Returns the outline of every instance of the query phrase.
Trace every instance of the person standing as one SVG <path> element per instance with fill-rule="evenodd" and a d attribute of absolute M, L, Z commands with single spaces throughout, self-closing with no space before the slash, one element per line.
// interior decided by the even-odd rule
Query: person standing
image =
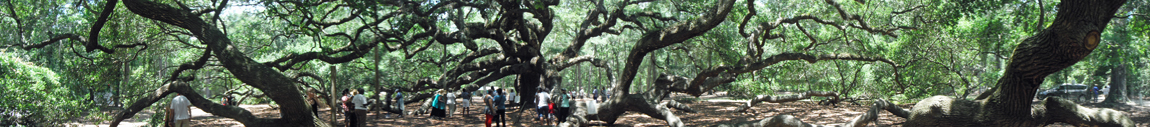
<path fill-rule="evenodd" d="M 536 106 L 537 110 L 537 119 L 535 120 L 543 121 L 544 126 L 545 125 L 550 121 L 547 121 L 548 113 L 549 112 L 548 105 L 548 99 L 550 96 L 545 90 L 544 88 L 538 88 L 539 93 L 536 93 L 536 99 L 533 101 L 538 105 Z"/>
<path fill-rule="evenodd" d="M 441 89 L 437 91 L 435 96 L 431 105 L 433 109 L 432 110 L 431 114 L 432 118 L 439 119 L 445 117 L 444 105 L 446 100 L 444 95 L 445 91 Z"/>
<path fill-rule="evenodd" d="M 585 91 L 586 90 L 582 87 L 579 87 L 578 90 L 578 98 L 581 99 L 586 98 L 587 94 Z"/>
<path fill-rule="evenodd" d="M 493 96 L 493 92 L 490 90 L 485 90 L 487 91 L 482 98 L 484 103 L 484 107 L 482 110 L 482 114 L 483 112 L 486 119 L 485 118 L 485 123 L 486 127 L 491 127 L 492 120 L 494 117 L 494 113 L 493 109 L 495 109 L 493 102 L 494 101 Z"/>
<path fill-rule="evenodd" d="M 471 104 L 472 97 L 471 92 L 465 89 L 464 89 L 460 95 L 462 99 L 461 102 L 462 105 L 461 105 L 464 109 L 463 113 L 465 117 L 466 116 L 469 114 L 469 111 Z"/>
<path fill-rule="evenodd" d="M 396 94 L 394 98 L 395 102 L 398 106 L 397 108 L 400 110 L 400 113 L 398 113 L 399 118 L 403 118 L 405 114 L 404 115 L 405 109 L 405 102 L 403 93 L 397 88 L 394 92 Z"/>
<path fill-rule="evenodd" d="M 605 88 L 603 91 L 604 96 L 603 101 L 605 101 L 610 98 L 611 98 L 613 91 L 612 93 L 611 88 Z"/>
<path fill-rule="evenodd" d="M 343 113 L 345 117 L 345 126 L 349 127 L 353 127 L 356 121 L 356 118 L 353 109 L 354 107 L 348 107 L 351 103 L 352 97 L 351 91 L 349 89 L 345 89 L 342 93 L 343 95 L 340 100 L 341 100 L 341 106 L 343 110 Z"/>
<path fill-rule="evenodd" d="M 600 91 L 598 87 L 594 88 L 593 87 L 592 94 L 592 98 L 590 98 L 594 101 L 598 101 L 600 95 Z"/>
<path fill-rule="evenodd" d="M 356 96 L 353 96 L 352 101 L 354 104 L 355 111 L 354 111 L 356 118 L 356 123 L 357 127 L 365 127 L 366 125 L 367 104 L 367 101 L 365 96 L 362 94 L 366 92 L 361 87 L 354 92 Z"/>
<path fill-rule="evenodd" d="M 1100 90 L 1098 86 L 1093 86 L 1092 92 L 1093 90 L 1093 95 L 1091 95 L 1092 100 L 1097 101 L 1097 99 L 1100 94 L 1099 90 L 1100 92 Z"/>
<path fill-rule="evenodd" d="M 314 88 L 308 88 L 307 93 L 308 100 L 307 100 L 311 106 L 311 110 L 313 113 L 313 115 L 319 116 L 318 113 L 318 104 L 317 95 L 314 93 L 317 92 Z"/>
<path fill-rule="evenodd" d="M 558 99 L 559 107 L 556 112 L 558 112 L 556 114 L 558 119 L 558 123 L 561 123 L 566 121 L 566 117 L 571 114 L 569 114 L 569 113 L 571 98 L 572 98 L 569 92 L 565 89 L 561 89 L 561 92 Z"/>
<path fill-rule="evenodd" d="M 447 109 L 446 116 L 446 117 L 450 117 L 453 116 L 456 107 L 455 106 L 456 102 L 455 104 L 456 94 L 455 96 L 454 92 L 447 92 L 446 95 L 446 104 L 445 108 Z"/>
<path fill-rule="evenodd" d="M 513 106 L 515 106 L 520 105 L 519 100 L 518 102 L 519 97 L 516 91 L 517 90 L 512 89 L 509 95 L 508 94 L 509 100 L 511 102 L 507 102 L 509 103 Z"/>
<path fill-rule="evenodd" d="M 505 90 L 510 92 L 504 96 L 507 98 L 507 104 L 513 106 L 517 105 L 516 101 L 514 100 L 516 99 L 515 97 L 516 93 L 515 90 L 511 89 L 505 89 Z"/>
<path fill-rule="evenodd" d="M 184 96 L 176 92 L 176 97 L 173 98 L 169 107 L 168 106 L 168 111 L 174 113 L 173 125 L 176 127 L 189 127 L 190 123 L 190 101 Z"/>
<path fill-rule="evenodd" d="M 507 98 L 505 94 L 506 94 L 503 90 L 497 89 L 497 93 L 495 97 L 494 96 L 494 101 L 496 109 L 496 113 L 495 117 L 498 117 L 494 120 L 498 121 L 500 127 L 506 127 L 506 106 Z"/>

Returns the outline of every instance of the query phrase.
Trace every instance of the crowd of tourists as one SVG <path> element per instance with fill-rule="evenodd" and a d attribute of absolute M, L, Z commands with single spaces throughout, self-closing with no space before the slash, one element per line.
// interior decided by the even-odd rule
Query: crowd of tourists
<path fill-rule="evenodd" d="M 460 113 L 464 116 L 470 116 L 474 96 L 480 96 L 481 107 L 475 110 L 482 113 L 484 124 L 488 127 L 495 126 L 499 127 L 507 126 L 507 111 L 509 106 L 523 105 L 519 108 L 526 108 L 533 103 L 536 114 L 534 120 L 543 125 L 555 125 L 566 121 L 567 117 L 571 115 L 571 107 L 576 105 L 575 99 L 588 98 L 587 102 L 590 109 L 587 114 L 593 114 L 598 102 L 606 100 L 611 94 L 600 88 L 591 89 L 591 93 L 585 93 L 581 87 L 576 91 L 569 91 L 565 89 L 558 89 L 555 94 L 547 92 L 553 90 L 542 87 L 536 88 L 535 99 L 529 104 L 523 104 L 515 90 L 488 87 L 487 89 L 476 91 L 461 90 L 453 93 L 443 89 L 435 91 L 429 101 L 430 113 L 428 113 L 430 119 L 445 120 L 454 116 L 458 107 L 464 108 Z M 366 126 L 368 113 L 372 103 L 377 103 L 369 100 L 364 89 L 344 89 L 338 101 L 339 109 L 332 108 L 332 112 L 340 112 L 344 118 L 341 122 L 348 127 L 361 127 Z M 170 106 L 166 106 L 169 112 L 170 126 L 188 126 L 190 114 L 189 110 L 191 105 L 187 98 L 177 93 Z M 382 112 L 385 118 L 391 118 L 393 113 L 400 117 L 404 117 L 405 111 L 405 101 L 403 92 L 396 88 L 390 95 L 385 92 L 378 92 L 379 101 L 392 102 L 389 109 L 399 110 L 399 113 Z M 319 91 L 312 89 L 307 89 L 305 93 L 313 115 L 319 116 Z M 230 97 L 224 103 L 230 106 L 235 106 Z"/>

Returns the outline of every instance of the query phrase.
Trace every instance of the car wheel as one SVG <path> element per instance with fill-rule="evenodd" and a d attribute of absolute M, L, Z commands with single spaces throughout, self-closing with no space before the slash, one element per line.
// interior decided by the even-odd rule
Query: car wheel
<path fill-rule="evenodd" d="M 1086 103 L 1088 102 L 1088 98 L 1084 95 L 1079 95 L 1076 100 L 1081 103 Z"/>

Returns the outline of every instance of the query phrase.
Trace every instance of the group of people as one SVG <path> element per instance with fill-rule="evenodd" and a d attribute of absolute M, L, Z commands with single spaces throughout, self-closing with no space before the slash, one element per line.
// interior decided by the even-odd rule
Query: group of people
<path fill-rule="evenodd" d="M 536 120 L 541 121 L 543 125 L 551 124 L 551 119 L 556 118 L 556 126 L 558 122 L 559 123 L 566 122 L 567 116 L 571 115 L 570 111 L 570 107 L 574 105 L 575 102 L 572 97 L 573 93 L 565 89 L 561 89 L 557 95 L 553 95 L 547 92 L 548 90 L 544 88 L 538 88 L 538 93 L 535 94 L 537 98 L 533 101 L 536 105 L 536 109 L 537 115 Z"/>
<path fill-rule="evenodd" d="M 345 121 L 347 126 L 352 127 L 361 127 L 366 126 L 367 103 L 367 98 L 363 94 L 363 89 L 362 88 L 358 89 L 353 89 L 355 90 L 346 89 L 342 92 L 343 96 L 341 99 L 341 106 L 344 110 Z"/>
<path fill-rule="evenodd" d="M 540 87 L 535 95 L 535 100 L 533 101 L 536 105 L 537 116 L 535 120 L 540 121 L 544 125 L 552 124 L 550 119 L 557 119 L 555 125 L 559 123 L 566 122 L 568 116 L 572 115 L 571 107 L 576 105 L 575 100 L 573 99 L 587 97 L 583 90 L 575 91 L 569 91 L 566 89 L 559 89 L 558 94 L 551 94 L 549 89 Z M 587 100 L 588 105 L 597 105 L 598 102 L 609 98 L 610 93 L 600 88 L 594 88 L 590 96 L 591 100 Z M 595 109 L 589 109 L 588 114 L 594 114 Z"/>
<path fill-rule="evenodd" d="M 506 108 L 507 96 L 505 92 L 501 89 L 496 89 L 489 91 L 484 95 L 483 100 L 485 105 L 483 111 L 486 119 L 485 124 L 488 127 L 489 127 L 494 123 L 498 126 L 506 126 Z"/>
<path fill-rule="evenodd" d="M 536 120 L 541 121 L 543 125 L 549 125 L 551 119 L 557 119 L 556 123 L 564 122 L 571 113 L 570 109 L 575 103 L 573 95 L 577 95 L 581 98 L 587 95 L 582 95 L 561 88 L 558 93 L 554 95 L 548 93 L 549 89 L 539 87 L 534 101 L 537 114 Z M 509 95 L 504 89 L 492 88 L 485 91 L 478 91 L 478 94 L 482 94 L 482 107 L 479 111 L 483 112 L 485 119 L 485 125 L 489 127 L 493 125 L 500 126 L 506 126 L 506 111 L 509 104 L 515 105 L 519 104 L 519 98 L 513 90 Z M 368 100 L 363 89 L 343 89 L 339 104 L 342 108 L 345 119 L 345 125 L 349 127 L 359 127 L 366 126 L 366 115 L 368 111 Z M 456 94 L 442 90 L 437 90 L 431 101 L 431 119 L 442 119 L 450 117 L 455 113 L 457 97 L 463 99 L 458 103 L 465 109 L 461 112 L 465 115 L 471 112 L 472 96 L 476 94 L 466 90 Z M 174 126 L 188 125 L 190 114 L 189 110 L 191 105 L 187 98 L 177 93 L 167 110 L 175 116 L 171 116 Z M 404 109 L 404 95 L 396 88 L 394 95 L 386 101 L 394 100 L 395 108 Z M 597 88 L 592 90 L 592 101 L 598 102 L 602 96 L 605 100 L 608 94 L 602 90 Z M 310 100 L 315 100 L 318 96 L 311 92 L 318 92 L 313 89 L 308 89 L 306 97 Z M 318 101 L 314 101 L 310 101 L 313 114 L 318 115 Z M 403 117 L 403 113 L 399 113 L 399 117 Z M 391 117 L 389 112 L 386 117 Z M 381 92 L 381 96 L 387 95 Z"/>
<path fill-rule="evenodd" d="M 506 113 L 508 98 L 517 98 L 508 95 L 503 89 L 493 88 L 485 92 L 482 97 L 483 107 L 480 111 L 484 114 L 485 125 L 489 127 L 493 124 L 497 126 L 506 126 Z M 445 90 L 439 90 L 433 98 L 431 104 L 432 110 L 430 116 L 434 119 L 443 119 L 451 116 L 455 113 L 456 105 L 456 94 L 448 92 Z M 460 103 L 464 109 L 462 113 L 466 115 L 469 114 L 472 101 L 473 92 L 464 90 L 458 95 L 462 100 Z"/>
<path fill-rule="evenodd" d="M 344 110 L 345 122 L 348 127 L 362 127 L 366 126 L 366 115 L 369 109 L 367 98 L 362 94 L 367 92 L 361 88 L 352 90 L 350 89 L 346 89 L 342 92 L 343 96 L 341 99 L 341 106 Z M 394 100 L 393 106 L 398 109 L 400 109 L 401 113 L 397 113 L 398 117 L 404 117 L 404 114 L 402 112 L 405 104 L 404 95 L 399 89 L 395 89 L 393 96 L 389 98 L 387 97 L 380 97 L 388 99 L 387 101 Z M 385 117 L 391 118 L 391 113 L 387 113 Z M 380 96 L 386 95 L 382 91 Z"/>

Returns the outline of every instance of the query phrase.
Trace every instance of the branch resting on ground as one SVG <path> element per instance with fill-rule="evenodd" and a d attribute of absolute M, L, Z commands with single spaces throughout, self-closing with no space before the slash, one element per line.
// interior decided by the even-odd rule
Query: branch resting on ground
<path fill-rule="evenodd" d="M 838 99 L 840 98 L 837 92 L 825 91 L 808 91 L 800 94 L 794 95 L 775 96 L 763 95 L 759 95 L 755 98 L 749 101 L 744 105 L 740 106 L 736 111 L 741 111 L 739 112 L 745 111 L 750 108 L 759 103 L 764 102 L 777 103 L 799 101 L 797 100 L 809 99 L 814 96 L 829 97 L 833 97 L 833 99 Z"/>
<path fill-rule="evenodd" d="M 737 123 L 733 125 L 722 124 L 717 126 L 724 127 L 765 127 L 763 126 L 770 127 L 835 127 L 839 126 L 852 127 L 864 127 L 870 123 L 875 122 L 878 118 L 878 114 L 883 110 L 890 112 L 896 116 L 905 118 L 909 118 L 910 111 L 902 108 L 890 102 L 880 99 L 878 99 L 868 111 L 861 115 L 842 125 L 829 126 L 827 125 L 818 125 L 806 123 L 795 117 L 790 115 L 780 115 L 766 118 L 761 120 L 741 123 Z"/>
<path fill-rule="evenodd" d="M 117 126 L 124 120 L 132 117 L 137 113 L 163 99 L 169 94 L 175 92 L 183 95 L 188 98 L 192 105 L 216 116 L 231 118 L 245 125 L 289 126 L 292 125 L 283 125 L 282 119 L 275 119 L 259 118 L 255 116 L 248 110 L 235 106 L 225 106 L 211 101 L 205 98 L 198 93 L 186 83 L 178 81 L 174 81 L 164 85 L 156 89 L 153 93 L 149 94 L 145 97 L 141 98 L 124 110 L 115 113 L 111 126 Z M 317 119 L 314 126 L 327 126 L 325 122 L 319 121 Z M 159 105 L 163 106 L 167 105 Z"/>

